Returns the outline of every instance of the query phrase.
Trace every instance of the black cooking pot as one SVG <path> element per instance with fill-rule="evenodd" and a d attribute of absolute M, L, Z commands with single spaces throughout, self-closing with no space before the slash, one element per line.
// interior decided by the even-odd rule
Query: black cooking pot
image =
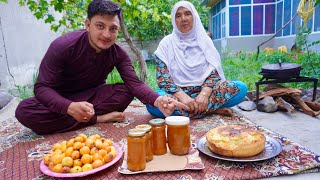
<path fill-rule="evenodd" d="M 299 77 L 300 73 L 300 72 L 302 69 L 301 65 L 293 63 L 279 63 L 277 64 L 269 64 L 262 66 L 261 70 L 262 71 L 258 73 L 262 75 L 267 79 L 286 79 L 295 78 Z"/>

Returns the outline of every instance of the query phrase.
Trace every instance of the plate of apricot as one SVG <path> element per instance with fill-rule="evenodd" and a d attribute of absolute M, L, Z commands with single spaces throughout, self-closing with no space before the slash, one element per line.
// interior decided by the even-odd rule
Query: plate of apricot
<path fill-rule="evenodd" d="M 49 152 L 43 158 L 40 165 L 40 170 L 45 174 L 49 176 L 56 177 L 81 177 L 96 173 L 109 167 L 116 163 L 122 156 L 123 150 L 119 146 L 109 139 L 104 138 L 97 134 L 88 137 L 84 134 L 80 134 L 73 138 L 66 140 L 60 141 L 54 144 Z"/>

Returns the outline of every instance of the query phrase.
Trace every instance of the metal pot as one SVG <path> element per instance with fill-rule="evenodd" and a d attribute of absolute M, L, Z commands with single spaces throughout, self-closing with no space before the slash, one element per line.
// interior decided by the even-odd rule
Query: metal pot
<path fill-rule="evenodd" d="M 261 72 L 258 73 L 264 76 L 266 79 L 286 79 L 295 78 L 299 77 L 300 73 L 300 72 L 302 69 L 301 65 L 293 63 L 283 63 L 279 62 L 278 64 L 271 64 L 265 65 L 261 68 Z"/>

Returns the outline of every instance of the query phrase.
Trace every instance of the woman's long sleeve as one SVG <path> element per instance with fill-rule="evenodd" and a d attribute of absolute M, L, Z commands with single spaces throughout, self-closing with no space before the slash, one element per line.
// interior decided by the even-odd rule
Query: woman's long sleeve
<path fill-rule="evenodd" d="M 159 88 L 165 91 L 170 93 L 174 93 L 180 91 L 182 91 L 182 89 L 174 83 L 173 79 L 172 79 L 165 63 L 157 57 L 155 58 L 156 68 L 156 77 Z"/>

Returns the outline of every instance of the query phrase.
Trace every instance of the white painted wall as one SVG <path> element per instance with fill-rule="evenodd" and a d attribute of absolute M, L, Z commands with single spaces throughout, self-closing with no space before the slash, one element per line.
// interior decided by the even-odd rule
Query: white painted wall
<path fill-rule="evenodd" d="M 27 7 L 20 7 L 18 0 L 9 0 L 8 3 L 0 3 L 0 75 L 0 83 L 1 81 L 0 89 L 9 89 L 13 88 L 15 84 L 20 86 L 33 84 L 33 75 L 37 70 L 41 61 L 51 42 L 60 35 L 60 34 L 50 30 L 50 24 L 45 24 L 43 20 L 37 20 Z M 9 75 L 8 66 L 9 66 L 10 71 L 14 78 Z"/>

